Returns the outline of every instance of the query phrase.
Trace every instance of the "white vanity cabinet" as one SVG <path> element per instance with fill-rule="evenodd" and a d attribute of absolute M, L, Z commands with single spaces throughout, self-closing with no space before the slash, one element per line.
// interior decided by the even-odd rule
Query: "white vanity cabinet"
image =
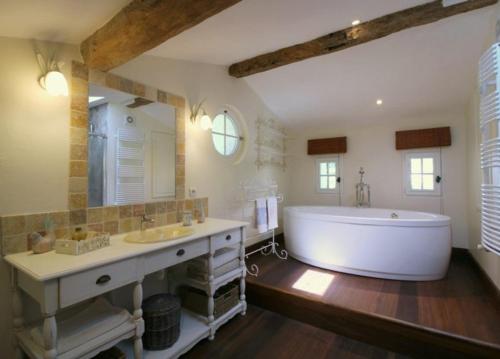
<path fill-rule="evenodd" d="M 244 314 L 246 310 L 245 291 L 245 278 L 246 270 L 244 260 L 245 222 L 207 218 L 205 223 L 194 225 L 195 233 L 188 237 L 157 243 L 144 244 L 128 243 L 123 240 L 125 234 L 112 236 L 110 247 L 78 256 L 56 254 L 54 251 L 37 255 L 27 252 L 6 256 L 5 260 L 9 263 L 12 269 L 12 296 L 16 352 L 18 359 L 22 358 L 23 352 L 32 358 L 48 359 L 55 358 L 69 359 L 74 358 L 91 358 L 101 351 L 118 344 L 127 353 L 127 357 L 144 358 L 175 358 L 183 354 L 204 338 L 213 338 L 217 328 L 238 313 Z M 144 322 L 142 318 L 143 279 L 147 275 L 197 257 L 203 255 L 208 255 L 209 271 L 212 275 L 203 287 L 209 295 L 208 308 L 209 317 L 204 319 L 184 310 L 181 317 L 181 332 L 179 340 L 169 349 L 162 351 L 143 351 L 141 338 L 144 331 Z M 64 352 L 58 353 L 58 331 L 55 315 L 60 310 L 118 288 L 133 283 L 133 312 L 128 320 L 109 332 Z M 239 304 L 217 319 L 213 315 L 213 295 L 218 287 L 236 278 L 240 278 L 240 299 Z M 23 319 L 22 293 L 29 295 L 39 303 L 43 317 L 43 346 L 37 345 Z M 213 279 L 213 256 L 216 250 L 225 246 L 239 246 L 240 267 L 221 278 Z"/>

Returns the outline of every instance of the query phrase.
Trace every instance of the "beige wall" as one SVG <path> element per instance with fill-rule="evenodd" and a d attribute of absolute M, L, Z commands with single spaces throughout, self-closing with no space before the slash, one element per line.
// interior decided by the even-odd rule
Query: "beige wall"
<path fill-rule="evenodd" d="M 457 247 L 467 247 L 466 187 L 465 179 L 466 169 L 465 162 L 466 134 L 464 113 L 458 110 L 456 114 L 448 113 L 410 118 L 398 118 L 391 122 L 388 118 L 383 124 L 371 125 L 331 126 L 327 128 L 295 130 L 293 135 L 296 139 L 290 142 L 290 151 L 293 159 L 290 173 L 291 179 L 289 204 L 311 204 L 338 205 L 339 200 L 338 196 L 315 192 L 315 163 L 317 156 L 307 156 L 307 139 L 341 136 L 347 136 L 347 153 L 341 156 L 342 186 L 341 203 L 345 206 L 352 206 L 355 202 L 355 183 L 359 182 L 359 167 L 365 167 L 365 181 L 371 185 L 371 198 L 373 207 L 402 209 L 441 213 L 451 216 L 452 226 L 453 245 Z M 435 127 L 450 126 L 452 130 L 452 146 L 442 148 L 442 169 L 443 179 L 442 190 L 443 198 L 426 196 L 409 196 L 404 193 L 403 182 L 403 161 L 405 151 L 395 151 L 395 131 L 400 130 Z"/>
<path fill-rule="evenodd" d="M 42 211 L 66 210 L 67 206 L 69 139 L 65 134 L 69 134 L 69 99 L 64 97 L 52 97 L 36 83 L 40 73 L 35 55 L 32 41 L 0 37 L 0 115 L 0 215 Z M 8 268 L 4 261 L 0 259 L 0 343 L 1 356 L 7 358 L 14 357 L 11 348 L 11 318 Z M 78 59 L 78 50 L 74 47 L 43 43 L 42 50 L 58 48 L 66 65 L 62 69 L 68 79 L 71 59 Z"/>
<path fill-rule="evenodd" d="M 471 97 L 467 113 L 467 162 L 468 201 L 469 235 L 468 233 L 469 248 L 473 256 L 483 269 L 490 277 L 497 287 L 500 289 L 500 256 L 478 249 L 477 247 L 481 240 L 480 231 L 481 224 L 480 223 L 480 189 L 482 178 L 480 166 L 479 143 L 480 145 L 479 114 L 479 92 L 476 86 Z M 491 24 L 491 30 L 489 38 L 485 40 L 484 51 L 495 42 L 496 24 Z M 500 3 L 497 7 L 497 19 L 500 19 Z"/>
<path fill-rule="evenodd" d="M 69 99 L 65 97 L 52 97 L 36 83 L 40 72 L 35 56 L 32 41 L 6 38 L 0 37 L 0 72 L 1 76 L 0 87 L 0 107 L 1 111 L 0 134 L 0 215 L 45 211 L 62 210 L 67 209 L 69 140 L 68 136 L 69 130 L 68 116 L 69 112 Z M 65 65 L 62 70 L 68 79 L 71 66 L 71 59 L 78 59 L 77 49 L 73 47 L 44 43 L 43 49 L 57 48 Z"/>
<path fill-rule="evenodd" d="M 283 192 L 287 192 L 287 183 L 288 173 L 276 168 L 264 168 L 258 171 L 254 163 L 256 159 L 255 143 L 256 135 L 256 121 L 259 117 L 266 118 L 274 118 L 273 114 L 265 107 L 260 99 L 248 86 L 244 81 L 229 77 L 225 67 L 172 60 L 150 56 L 142 56 L 112 71 L 116 74 L 185 96 L 189 106 L 206 98 L 205 108 L 212 118 L 223 105 L 233 106 L 241 113 L 247 128 L 246 140 L 247 152 L 240 163 L 234 165 L 234 159 L 226 159 L 215 152 L 210 134 L 189 122 L 186 126 L 186 189 L 196 187 L 198 196 L 209 196 L 209 215 L 216 217 L 251 220 L 248 215 L 254 213 L 246 202 L 242 204 L 240 182 L 249 179 L 267 180 L 271 178 L 276 180 Z M 256 234 L 253 228 L 249 228 L 250 244 Z"/>
<path fill-rule="evenodd" d="M 39 71 L 31 41 L 0 37 L 0 112 L 0 215 L 4 215 L 63 210 L 67 209 L 69 141 L 69 99 L 49 96 L 38 84 Z M 253 143 L 255 136 L 255 120 L 260 116 L 267 118 L 274 116 L 243 81 L 230 78 L 222 67 L 166 60 L 144 56 L 118 69 L 116 73 L 179 95 L 183 95 L 189 100 L 199 101 L 207 97 L 206 108 L 212 117 L 220 106 L 228 104 L 236 107 L 241 113 L 248 128 L 248 152 L 240 164 L 234 165 L 232 160 L 224 159 L 214 152 L 209 134 L 188 123 L 186 131 L 186 165 L 187 187 L 197 187 L 198 197 L 205 193 L 209 197 L 210 215 L 227 218 L 243 218 L 242 202 L 237 199 L 240 193 L 238 184 L 240 180 L 257 177 L 277 179 L 285 188 L 285 174 L 278 169 L 265 169 L 257 172 L 254 164 L 255 154 Z M 14 357 L 11 348 L 11 318 L 8 271 L 4 261 L 0 259 L 0 352 L 2 357 Z M 80 60 L 77 47 L 57 45 L 66 65 L 63 70 L 68 80 L 71 59 Z"/>

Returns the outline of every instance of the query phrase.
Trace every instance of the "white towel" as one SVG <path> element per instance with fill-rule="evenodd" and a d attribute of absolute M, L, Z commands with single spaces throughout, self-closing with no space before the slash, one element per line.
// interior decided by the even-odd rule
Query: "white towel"
<path fill-rule="evenodd" d="M 90 340 L 104 334 L 113 329 L 119 326 L 131 318 L 130 314 L 124 309 L 113 306 L 103 298 L 100 297 L 77 314 L 65 320 L 57 320 L 58 339 L 57 344 L 57 351 L 60 355 L 74 348 L 84 344 Z M 30 330 L 32 340 L 40 346 L 44 347 L 43 324 Z"/>
<path fill-rule="evenodd" d="M 267 208 L 268 226 L 268 230 L 278 228 L 278 211 L 277 198 L 275 197 L 269 197 L 266 199 L 267 203 Z"/>
<path fill-rule="evenodd" d="M 267 204 L 266 198 L 257 198 L 255 202 L 256 206 L 256 210 L 255 217 L 256 221 L 255 224 L 258 231 L 258 233 L 264 233 L 268 231 L 268 225 Z"/>

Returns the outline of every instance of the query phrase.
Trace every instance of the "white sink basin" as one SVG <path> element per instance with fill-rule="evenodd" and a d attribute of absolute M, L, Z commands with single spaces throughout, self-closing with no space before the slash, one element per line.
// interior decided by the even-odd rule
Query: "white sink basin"
<path fill-rule="evenodd" d="M 136 232 L 129 234 L 125 236 L 124 241 L 132 243 L 153 243 L 167 241 L 176 239 L 192 235 L 195 232 L 193 228 L 187 227 L 168 227 L 164 228 L 159 228 L 149 229 L 144 231 Z"/>

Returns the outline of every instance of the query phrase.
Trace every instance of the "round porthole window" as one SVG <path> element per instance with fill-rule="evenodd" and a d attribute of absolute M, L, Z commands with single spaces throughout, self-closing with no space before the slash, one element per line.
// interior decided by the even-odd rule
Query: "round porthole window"
<path fill-rule="evenodd" d="M 215 149 L 218 153 L 224 156 L 229 156 L 233 155 L 237 152 L 240 145 L 240 139 L 241 141 L 239 130 L 236 122 L 232 115 L 227 110 L 215 116 L 212 127 L 212 138 Z"/>

